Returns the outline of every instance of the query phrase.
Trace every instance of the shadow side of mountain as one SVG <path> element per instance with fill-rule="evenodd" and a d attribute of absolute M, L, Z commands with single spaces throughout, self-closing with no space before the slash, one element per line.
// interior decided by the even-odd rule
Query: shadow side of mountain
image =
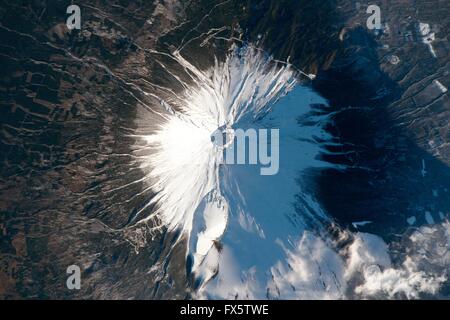
<path fill-rule="evenodd" d="M 377 44 L 371 35 L 364 29 L 360 27 L 349 31 L 342 45 L 329 69 L 320 71 L 312 87 L 329 101 L 330 107 L 320 111 L 334 113 L 331 123 L 325 128 L 342 146 L 328 146 L 322 158 L 330 163 L 347 166 L 346 170 L 326 169 L 316 173 L 312 190 L 326 211 L 342 226 L 354 229 L 353 222 L 371 221 L 357 230 L 377 233 L 386 239 L 393 239 L 408 227 L 407 218 L 416 217 L 416 226 L 427 223 L 426 213 L 430 213 L 434 221 L 440 221 L 439 213 L 450 213 L 450 200 L 448 192 L 450 188 L 450 171 L 447 165 L 418 146 L 411 136 L 390 114 L 389 108 L 402 94 L 401 90 L 379 67 L 380 63 L 376 53 Z"/>

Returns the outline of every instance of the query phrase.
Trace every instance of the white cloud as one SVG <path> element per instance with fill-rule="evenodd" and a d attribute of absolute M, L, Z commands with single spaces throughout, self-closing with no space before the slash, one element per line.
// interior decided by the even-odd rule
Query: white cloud
<path fill-rule="evenodd" d="M 344 299 L 348 298 L 415 299 L 419 298 L 426 294 L 437 294 L 442 286 L 447 280 L 447 276 L 450 270 L 450 223 L 446 222 L 441 225 L 427 226 L 420 228 L 400 243 L 404 250 L 402 259 L 394 255 L 389 255 L 388 245 L 378 236 L 366 233 L 357 233 L 352 235 L 354 238 L 350 245 L 339 253 L 328 243 L 322 239 L 308 232 L 305 233 L 293 251 L 285 249 L 286 257 L 285 261 L 280 261 L 271 269 L 272 279 L 267 286 L 269 298 L 296 299 Z"/>
<path fill-rule="evenodd" d="M 364 233 L 357 233 L 353 242 L 348 249 L 348 254 L 347 267 L 345 273 L 345 278 L 348 279 L 352 277 L 356 272 L 361 271 L 367 266 L 376 265 L 384 267 L 390 267 L 391 263 L 386 243 L 379 237 L 372 234 Z"/>
<path fill-rule="evenodd" d="M 406 249 L 406 257 L 399 267 L 390 267 L 383 270 L 379 267 L 375 265 L 368 266 L 364 268 L 363 273 L 364 280 L 362 284 L 355 288 L 355 292 L 363 297 L 377 296 L 390 298 L 398 298 L 405 297 L 409 299 L 415 299 L 420 298 L 421 294 L 436 294 L 440 288 L 442 284 L 446 282 L 450 266 L 450 223 L 446 222 L 439 225 L 421 227 L 410 236 L 404 244 Z"/>
<path fill-rule="evenodd" d="M 306 231 L 294 251 L 286 250 L 287 259 L 283 264 L 280 260 L 271 270 L 272 278 L 268 285 L 269 298 L 296 299 L 339 299 L 343 297 L 346 288 L 346 284 L 343 278 L 344 272 L 344 265 L 342 260 L 337 253 L 333 250 L 321 239 Z"/>
<path fill-rule="evenodd" d="M 407 299 L 415 299 L 419 298 L 421 293 L 435 294 L 446 280 L 445 276 L 432 275 L 422 271 L 418 271 L 416 263 L 408 256 L 400 269 L 389 268 L 381 271 L 379 267 L 375 265 L 365 268 L 363 273 L 364 277 L 364 283 L 355 289 L 356 293 L 366 297 L 372 295 L 383 294 L 391 299 L 403 294 Z"/>

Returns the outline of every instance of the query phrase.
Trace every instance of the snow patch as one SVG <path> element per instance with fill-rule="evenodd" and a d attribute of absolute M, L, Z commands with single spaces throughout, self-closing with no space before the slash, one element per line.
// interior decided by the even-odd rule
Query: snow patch
<path fill-rule="evenodd" d="M 433 48 L 432 43 L 435 39 L 435 33 L 431 31 L 430 25 L 427 23 L 421 23 L 423 22 L 419 23 L 419 31 L 422 36 L 422 42 L 428 46 L 431 54 L 435 58 L 437 57 L 436 53 Z"/>

